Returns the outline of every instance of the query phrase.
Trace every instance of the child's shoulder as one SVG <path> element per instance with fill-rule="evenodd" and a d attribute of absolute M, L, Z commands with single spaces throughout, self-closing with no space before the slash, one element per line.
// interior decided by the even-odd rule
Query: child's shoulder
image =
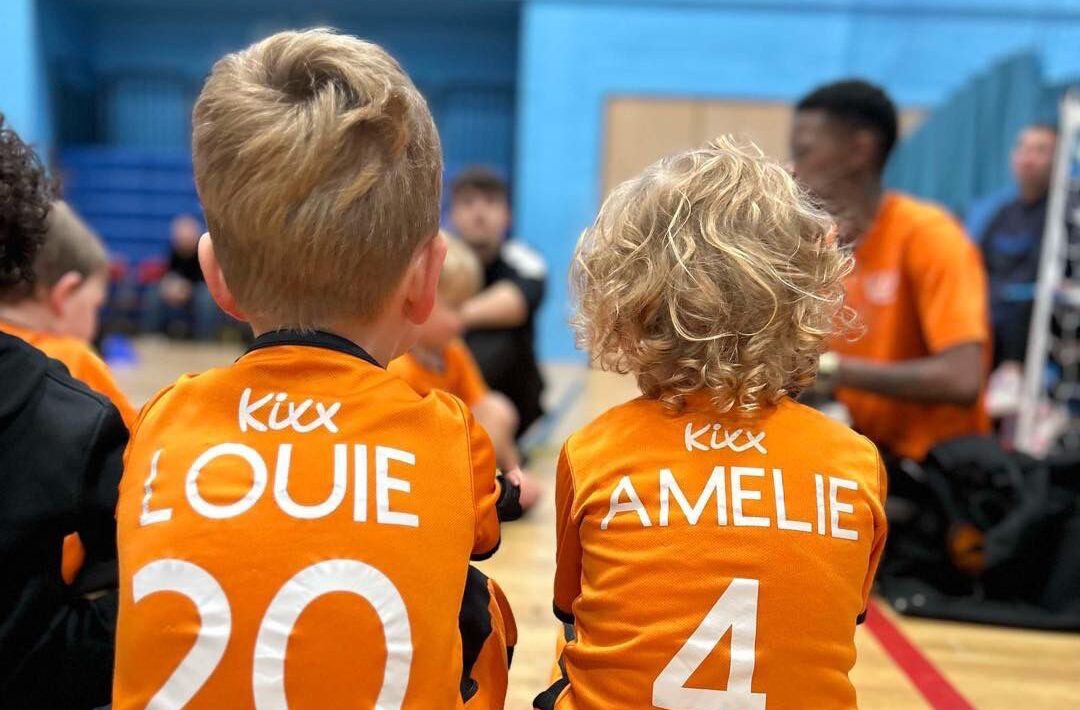
<path fill-rule="evenodd" d="M 91 388 L 98 389 L 102 381 L 112 381 L 112 376 L 107 365 L 89 344 L 75 337 L 50 334 L 44 336 L 37 342 L 33 344 L 52 358 L 60 361 L 67 367 L 72 376 L 87 383 Z"/>
<path fill-rule="evenodd" d="M 620 446 L 623 441 L 637 439 L 642 432 L 655 431 L 656 427 L 673 415 L 657 400 L 643 396 L 639 396 L 626 402 L 611 407 L 569 436 L 566 442 L 567 451 L 581 452 L 599 446 Z"/>
<path fill-rule="evenodd" d="M 202 392 L 211 390 L 219 380 L 221 370 L 228 368 L 215 368 L 199 373 L 189 373 L 182 375 L 175 381 L 163 387 L 147 400 L 143 406 L 134 424 L 131 428 L 131 437 L 134 439 L 143 422 L 170 408 L 170 406 L 188 399 L 195 401 L 201 398 Z"/>
<path fill-rule="evenodd" d="M 308 373 L 298 369 L 295 376 L 262 378 L 250 372 L 241 361 L 232 365 L 184 375 L 158 392 L 143 408 L 140 421 L 165 413 L 171 418 L 177 415 L 202 418 L 216 416 L 207 403 L 218 402 L 233 416 L 243 416 L 245 408 L 257 416 L 272 408 L 274 396 L 284 401 L 285 412 L 289 406 L 310 411 L 318 404 L 326 411 L 365 410 L 382 422 L 398 422 L 407 425 L 423 423 L 431 436 L 457 425 L 463 428 L 466 422 L 465 408 L 458 398 L 436 389 L 421 396 L 404 380 L 390 371 L 372 368 L 368 375 L 353 382 L 336 378 L 323 383 L 312 379 Z M 339 416 L 334 426 L 351 427 L 352 417 Z M 306 408 L 303 402 L 306 398 L 312 401 Z M 362 420 L 367 427 L 370 416 Z"/>
<path fill-rule="evenodd" d="M 680 412 L 674 412 L 657 399 L 642 396 L 608 409 L 569 437 L 566 444 L 568 454 L 586 455 L 594 453 L 602 456 L 613 449 L 622 450 L 628 447 L 655 447 L 669 429 L 668 444 L 677 449 L 681 447 L 692 453 L 701 437 L 708 439 L 716 429 L 736 440 L 736 431 L 745 438 L 748 432 L 762 433 L 786 450 L 797 451 L 802 447 L 807 455 L 842 458 L 877 469 L 879 458 L 878 450 L 871 441 L 840 422 L 817 410 L 786 397 L 759 418 L 746 422 L 709 411 L 707 407 L 689 407 Z M 707 425 L 709 430 L 703 435 L 699 427 Z"/>
<path fill-rule="evenodd" d="M 90 345 L 79 339 L 64 337 L 59 347 L 69 353 L 72 360 L 80 366 L 96 374 L 109 372 L 108 366 L 102 358 Z"/>
<path fill-rule="evenodd" d="M 74 373 L 75 367 L 96 357 L 89 345 L 74 337 L 50 333 L 34 332 L 29 332 L 25 335 L 21 335 L 26 341 L 52 358 L 61 361 Z"/>

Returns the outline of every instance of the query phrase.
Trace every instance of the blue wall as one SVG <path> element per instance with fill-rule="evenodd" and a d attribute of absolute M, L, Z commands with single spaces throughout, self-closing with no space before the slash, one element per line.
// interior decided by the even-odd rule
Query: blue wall
<path fill-rule="evenodd" d="M 428 99 L 440 129 L 449 175 L 471 162 L 487 163 L 510 175 L 513 161 L 517 79 L 518 3 L 489 0 L 405 0 L 359 3 L 349 0 L 319 0 L 314 9 L 288 0 L 139 0 L 40 0 L 41 38 L 49 77 L 36 86 L 48 87 L 68 199 L 104 237 L 112 252 L 134 263 L 164 249 L 169 221 L 176 213 L 197 207 L 191 187 L 189 152 L 191 106 L 216 59 L 281 29 L 329 26 L 382 44 L 401 62 Z"/>
<path fill-rule="evenodd" d="M 194 12 L 173 3 L 151 4 L 134 8 L 106 6 L 96 10 L 74 9 L 62 0 L 44 0 L 53 28 L 45 37 L 53 73 L 65 72 L 64 81 L 89 74 L 98 89 L 99 142 L 130 147 L 177 148 L 186 146 L 190 105 L 215 59 L 280 29 L 328 25 L 383 44 L 399 59 L 438 111 L 502 110 L 511 131 L 513 122 L 513 92 L 517 71 L 517 14 L 496 6 L 494 11 L 458 17 L 422 11 L 406 18 L 377 12 L 385 4 L 328 3 L 322 11 L 270 0 L 253 13 L 234 3 Z M 505 108 L 492 104 L 490 93 L 495 90 L 505 92 Z"/>
<path fill-rule="evenodd" d="M 899 0 L 808 0 L 772 1 L 676 0 L 669 2 L 529 0 L 523 10 L 518 96 L 518 150 L 515 209 L 518 234 L 543 250 L 553 273 L 548 303 L 541 317 L 539 338 L 545 359 L 578 359 L 566 321 L 569 313 L 565 278 L 574 241 L 598 208 L 601 185 L 603 107 L 606 97 L 616 94 L 655 94 L 793 100 L 819 83 L 855 74 L 883 84 L 901 105 L 932 105 L 996 58 L 1026 47 L 1039 47 L 1049 77 L 1064 77 L 1080 70 L 1080 1 L 1071 0 L 940 0 L 936 2 L 903 2 Z"/>
<path fill-rule="evenodd" d="M 450 170 L 477 159 L 513 167 L 516 234 L 542 249 L 552 267 L 551 294 L 539 321 L 543 357 L 577 358 L 566 322 L 568 310 L 565 276 L 575 238 L 590 221 L 599 203 L 604 101 L 614 93 L 792 100 L 819 83 L 855 73 L 884 84 L 901 104 L 933 107 L 963 82 L 1001 57 L 1023 49 L 1037 49 L 1048 80 L 1057 82 L 1080 71 L 1080 0 L 403 0 L 387 1 L 319 0 L 312 9 L 289 0 L 141 0 L 0 0 L 0 61 L 13 70 L 0 77 L 0 106 L 31 139 L 47 144 L 55 134 L 70 143 L 101 142 L 143 149 L 184 149 L 187 139 L 187 107 L 214 59 L 276 29 L 329 24 L 384 44 L 399 58 L 431 100 L 443 134 Z M 40 39 L 31 30 L 35 5 L 43 16 Z M 60 109 L 50 118 L 46 90 Z"/>
<path fill-rule="evenodd" d="M 52 139 L 51 124 L 47 107 L 43 64 L 39 38 L 36 26 L 36 4 L 34 0 L 2 0 L 0 4 L 0 72 L 0 111 L 24 140 L 40 148 L 48 146 Z"/>

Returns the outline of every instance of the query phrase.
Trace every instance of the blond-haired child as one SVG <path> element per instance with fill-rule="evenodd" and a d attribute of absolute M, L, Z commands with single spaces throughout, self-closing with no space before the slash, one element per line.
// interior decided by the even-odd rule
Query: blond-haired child
<path fill-rule="evenodd" d="M 514 440 L 518 425 L 517 410 L 507 397 L 489 389 L 472 355 L 460 337 L 463 331 L 461 310 L 465 302 L 480 290 L 482 283 L 482 270 L 478 259 L 470 248 L 460 241 L 443 233 L 449 246 L 440 277 L 436 302 L 431 316 L 421 329 L 417 343 L 410 351 L 390 363 L 389 371 L 400 376 L 422 395 L 437 389 L 449 392 L 460 398 L 471 410 L 478 423 L 484 428 L 492 439 L 498 465 L 512 483 L 499 507 L 500 519 L 504 521 L 515 519 L 532 506 L 539 496 L 538 486 L 521 469 L 521 458 Z"/>
<path fill-rule="evenodd" d="M 378 45 L 322 30 L 279 33 L 217 61 L 197 101 L 192 121 L 195 177 L 209 227 L 198 248 L 209 290 L 223 310 L 250 323 L 257 338 L 244 356 L 230 366 L 183 378 L 147 404 L 132 432 L 118 511 L 121 586 L 114 708 L 154 705 L 250 708 L 352 704 L 381 707 L 458 707 L 468 693 L 458 618 L 470 562 L 493 554 L 499 543 L 494 455 L 489 439 L 459 400 L 438 390 L 423 398 L 383 368 L 412 345 L 432 308 L 446 244 L 438 234 L 442 162 L 438 136 L 426 102 L 397 62 Z"/>
<path fill-rule="evenodd" d="M 107 253 L 99 238 L 64 201 L 55 201 L 50 211 L 45 237 L 34 263 L 34 279 L 6 296 L 0 307 L 0 330 L 21 338 L 64 364 L 72 375 L 111 400 L 117 407 L 128 427 L 134 422 L 136 410 L 121 390 L 107 366 L 89 345 L 98 332 L 99 313 L 107 294 L 109 274 Z"/>
<path fill-rule="evenodd" d="M 847 675 L 855 661 L 854 628 L 865 607 L 885 536 L 885 480 L 879 454 L 870 442 L 792 398 L 812 382 L 823 340 L 837 321 L 850 259 L 837 250 L 828 217 L 810 205 L 783 168 L 752 149 L 724 139 L 660 161 L 615 190 L 579 243 L 571 278 L 580 302 L 577 322 L 582 343 L 601 366 L 635 376 L 643 396 L 612 409 L 569 438 L 559 459 L 556 489 L 558 551 L 554 603 L 557 615 L 577 631 L 561 655 L 565 677 L 537 699 L 537 706 L 569 710 L 626 707 L 755 709 L 856 708 L 855 691 Z"/>

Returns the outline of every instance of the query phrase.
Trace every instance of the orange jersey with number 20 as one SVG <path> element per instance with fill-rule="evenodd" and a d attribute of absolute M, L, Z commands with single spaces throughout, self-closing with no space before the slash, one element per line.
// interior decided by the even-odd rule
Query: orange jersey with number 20
<path fill-rule="evenodd" d="M 452 708 L 461 706 L 462 643 L 457 624 L 469 560 L 492 554 L 498 543 L 495 468 L 490 442 L 459 401 L 438 391 L 422 398 L 349 342 L 331 335 L 279 333 L 261 337 L 247 354 L 230 367 L 183 379 L 147 405 L 132 434 L 118 508 L 121 589 L 113 708 L 120 710 L 148 707 L 223 708 Z"/>

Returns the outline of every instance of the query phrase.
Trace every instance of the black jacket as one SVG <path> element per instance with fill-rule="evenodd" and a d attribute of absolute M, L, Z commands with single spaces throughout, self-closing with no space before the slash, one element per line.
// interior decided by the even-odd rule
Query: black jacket
<path fill-rule="evenodd" d="M 71 377 L 63 365 L 16 338 L 0 333 L 0 708 L 93 708 L 107 703 L 110 699 L 117 600 L 117 564 L 115 510 L 127 432 L 117 411 L 110 402 Z M 77 530 L 86 550 L 86 563 L 71 587 L 61 579 L 61 552 L 64 536 Z"/>

